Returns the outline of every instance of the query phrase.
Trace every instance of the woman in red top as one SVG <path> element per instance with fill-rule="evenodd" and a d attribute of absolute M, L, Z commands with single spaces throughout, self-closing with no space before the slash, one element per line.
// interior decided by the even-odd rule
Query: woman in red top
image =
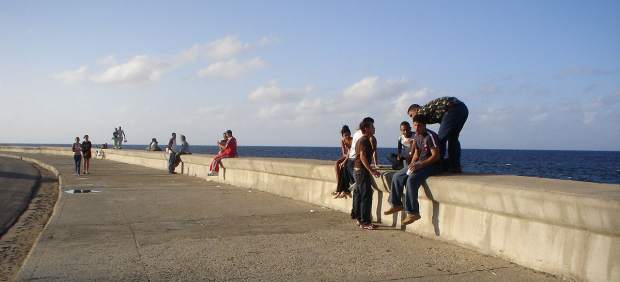
<path fill-rule="evenodd" d="M 209 176 L 214 176 L 218 175 L 220 163 L 221 163 L 221 159 L 226 158 L 232 158 L 237 157 L 237 145 L 236 138 L 232 134 L 232 130 L 227 130 L 226 133 L 227 139 L 225 144 L 217 144 L 220 148 L 220 152 L 215 156 L 210 165 L 210 169 Z"/>

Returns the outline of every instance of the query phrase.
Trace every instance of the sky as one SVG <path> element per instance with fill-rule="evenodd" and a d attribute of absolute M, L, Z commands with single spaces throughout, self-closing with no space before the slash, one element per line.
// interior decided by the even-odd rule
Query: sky
<path fill-rule="evenodd" d="M 224 130 L 231 129 L 241 145 L 306 146 L 339 146 L 340 128 L 346 123 L 354 130 L 364 116 L 374 117 L 379 147 L 396 147 L 400 121 L 410 121 L 405 112 L 411 103 L 424 104 L 437 97 L 456 96 L 469 107 L 469 116 L 460 138 L 463 148 L 502 149 L 620 150 L 620 1 L 233 1 L 0 1 L 0 101 L 0 143 L 72 143 L 74 138 L 88 133 L 95 144 L 110 142 L 114 128 L 122 125 L 130 144 L 147 144 L 153 136 L 164 144 L 172 131 L 186 135 L 190 144 L 214 145 Z"/>

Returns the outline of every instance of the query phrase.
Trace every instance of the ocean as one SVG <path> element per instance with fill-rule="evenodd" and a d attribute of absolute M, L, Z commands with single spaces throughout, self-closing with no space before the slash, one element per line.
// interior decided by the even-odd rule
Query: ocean
<path fill-rule="evenodd" d="M 620 184 L 620 151 L 577 151 L 543 150 L 508 150 L 486 149 L 463 149 L 462 156 L 462 162 L 463 170 L 469 173 L 515 175 L 603 183 Z M 315 147 L 261 146 L 240 146 L 238 150 L 239 156 L 258 157 L 293 158 L 328 160 L 336 160 L 340 154 L 340 147 Z M 217 154 L 217 146 L 191 145 L 192 153 Z M 377 153 L 381 164 L 389 164 L 385 157 L 390 153 L 395 152 L 396 148 L 379 148 Z M 147 145 L 123 145 L 124 148 L 141 150 L 145 149 Z M 37 146 L 71 146 L 56 144 L 48 145 L 40 144 L 4 144 L 8 145 Z"/>

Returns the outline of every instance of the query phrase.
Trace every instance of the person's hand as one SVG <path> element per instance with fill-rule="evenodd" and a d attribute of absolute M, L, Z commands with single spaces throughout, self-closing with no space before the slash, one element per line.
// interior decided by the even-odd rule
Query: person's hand
<path fill-rule="evenodd" d="M 399 155 L 397 155 L 396 159 L 400 161 L 401 160 L 401 156 Z"/>
<path fill-rule="evenodd" d="M 374 169 L 371 169 L 370 171 L 372 175 L 376 177 L 380 177 L 381 175 L 382 174 L 378 171 Z"/>
<path fill-rule="evenodd" d="M 343 169 L 346 163 L 346 160 L 345 162 L 341 162 L 339 165 L 339 168 L 342 169 Z"/>
<path fill-rule="evenodd" d="M 418 170 L 422 168 L 421 162 L 415 162 L 411 164 L 410 165 L 409 167 L 414 171 Z"/>

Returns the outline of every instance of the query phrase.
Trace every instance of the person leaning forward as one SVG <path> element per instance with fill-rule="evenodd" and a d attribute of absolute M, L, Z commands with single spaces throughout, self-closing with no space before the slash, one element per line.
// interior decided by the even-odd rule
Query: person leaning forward
<path fill-rule="evenodd" d="M 459 140 L 459 136 L 468 116 L 468 109 L 464 103 L 455 97 L 442 97 L 433 100 L 422 106 L 413 103 L 408 109 L 408 114 L 412 119 L 416 116 L 420 116 L 420 120 L 424 121 L 425 124 L 432 124 L 439 123 L 440 125 L 438 132 L 441 156 L 445 156 L 447 142 L 448 161 L 446 165 L 447 171 L 455 173 L 461 173 L 462 171 L 460 159 L 461 155 L 461 148 Z"/>

